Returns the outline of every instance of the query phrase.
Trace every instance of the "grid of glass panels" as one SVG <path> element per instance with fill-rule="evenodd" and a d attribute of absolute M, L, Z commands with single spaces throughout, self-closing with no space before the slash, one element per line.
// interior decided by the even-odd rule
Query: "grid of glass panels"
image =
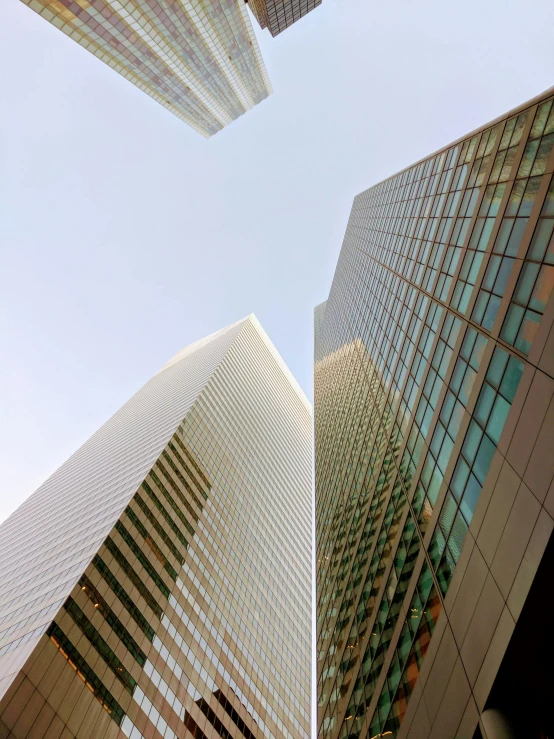
<path fill-rule="evenodd" d="M 251 0 L 250 5 L 252 11 L 262 28 L 269 28 L 270 33 L 274 37 L 283 31 L 306 14 L 320 5 L 322 0 L 287 0 L 279 2 L 276 0 Z"/>
<path fill-rule="evenodd" d="M 525 259 L 501 331 L 501 338 L 523 353 L 528 354 L 554 285 L 554 177 L 551 182 Z"/>
<path fill-rule="evenodd" d="M 21 0 L 35 11 L 103 61 L 205 137 L 212 135 L 271 94 L 271 87 L 245 4 L 241 2 L 221 3 L 212 1 L 162 4 L 150 3 L 145 0 L 103 0 L 93 3 L 76 3 L 71 0 Z"/>
<path fill-rule="evenodd" d="M 14 512 L 0 527 L 0 697 L 4 693 L 89 564 L 146 476 L 177 427 L 220 362 L 241 328 L 236 324 L 216 334 L 200 353 L 194 344 L 180 363 L 168 366 L 158 373 L 142 388 Z M 158 490 L 156 497 L 168 512 L 170 520 L 173 509 Z M 140 496 L 147 500 L 156 487 L 151 478 L 148 487 Z M 173 526 L 185 537 L 184 522 L 180 518 Z"/>
<path fill-rule="evenodd" d="M 318 734 L 323 739 L 397 734 L 451 580 L 484 481 L 553 286 L 554 189 L 551 118 L 554 104 L 550 98 L 492 125 L 366 191 L 355 198 L 329 298 L 318 310 L 315 355 L 315 424 Z M 395 630 L 402 607 L 410 615 L 400 630 Z"/>

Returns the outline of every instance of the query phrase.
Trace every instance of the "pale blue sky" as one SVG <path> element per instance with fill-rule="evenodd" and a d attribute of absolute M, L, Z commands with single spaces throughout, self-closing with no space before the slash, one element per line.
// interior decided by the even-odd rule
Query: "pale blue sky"
<path fill-rule="evenodd" d="M 377 3 L 370 0 L 330 0 L 276 39 L 256 29 L 275 94 L 212 139 L 206 141 L 17 0 L 3 0 L 0 9 L 0 60 L 3 76 L 0 128 L 0 261 L 1 266 L 0 325 L 3 352 L 0 367 L 0 522 L 179 348 L 254 311 L 308 395 L 312 396 L 312 307 L 327 296 L 353 195 L 548 87 L 554 82 L 553 1 L 473 0 L 458 3 L 430 0 Z"/>

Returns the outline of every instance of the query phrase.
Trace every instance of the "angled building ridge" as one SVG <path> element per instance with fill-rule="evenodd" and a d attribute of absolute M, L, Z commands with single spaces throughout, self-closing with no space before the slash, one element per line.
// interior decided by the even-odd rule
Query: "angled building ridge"
<path fill-rule="evenodd" d="M 310 402 L 279 352 L 278 351 L 254 313 L 252 313 L 246 318 L 251 322 L 258 332 L 280 368 L 303 404 L 310 413 L 312 412 L 312 407 Z"/>
<path fill-rule="evenodd" d="M 554 444 L 554 94 L 554 87 L 367 189 L 354 198 L 327 302 L 314 311 L 314 417 L 318 739 L 436 739 L 520 736 L 535 739 L 554 734 L 552 703 L 554 685 L 549 669 L 554 621 L 549 601 L 554 570 L 554 469 L 550 452 Z"/>
<path fill-rule="evenodd" d="M 248 319 L 248 316 L 231 324 L 189 344 L 177 352 L 156 374 L 158 374 L 164 371 L 200 349 L 219 337 L 242 324 Z"/>
<path fill-rule="evenodd" d="M 182 349 L 157 373 L 0 526 L 0 737 L 21 735 L 23 723 L 36 739 L 48 737 L 52 721 L 77 739 L 143 739 L 161 732 L 166 739 L 213 736 L 279 739 L 310 739 L 311 617 L 311 415 L 290 375 L 256 318 L 252 314 Z"/>
<path fill-rule="evenodd" d="M 250 18 L 242 0 L 219 3 L 205 3 L 201 0 L 154 3 L 144 0 L 21 0 L 29 7 L 101 60 L 203 136 L 210 137 L 271 94 L 272 90 Z"/>

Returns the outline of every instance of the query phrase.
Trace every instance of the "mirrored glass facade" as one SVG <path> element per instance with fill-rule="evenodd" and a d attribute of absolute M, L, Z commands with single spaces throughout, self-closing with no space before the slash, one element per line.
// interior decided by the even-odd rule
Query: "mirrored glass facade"
<path fill-rule="evenodd" d="M 28 6 L 80 44 L 205 137 L 211 136 L 271 94 L 271 87 L 246 6 L 242 0 L 186 0 L 182 3 L 157 0 L 21 0 Z"/>
<path fill-rule="evenodd" d="M 513 685 L 518 670 L 512 637 L 529 618 L 528 594 L 546 562 L 554 516 L 554 468 L 551 451 L 554 447 L 554 89 L 356 196 L 328 300 L 315 309 L 315 438 L 318 738 L 367 739 L 402 737 L 413 739 L 477 739 L 495 710 L 519 727 Z M 546 737 L 550 711 L 545 703 L 526 713 L 525 737 Z M 548 618 L 537 624 L 535 653 L 551 641 Z M 522 671 L 533 674 L 531 657 Z M 511 669 L 500 667 L 511 658 Z"/>
<path fill-rule="evenodd" d="M 311 519 L 311 408 L 254 315 L 179 352 L 0 527 L 0 737 L 167 738 L 308 738 L 310 719 Z"/>
<path fill-rule="evenodd" d="M 249 0 L 249 5 L 258 22 L 262 28 L 268 28 L 272 36 L 276 36 L 301 18 L 309 12 L 319 6 L 322 0 Z"/>

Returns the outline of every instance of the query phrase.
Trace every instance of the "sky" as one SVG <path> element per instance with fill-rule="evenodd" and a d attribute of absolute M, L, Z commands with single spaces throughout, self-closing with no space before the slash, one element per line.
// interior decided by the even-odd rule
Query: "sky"
<path fill-rule="evenodd" d="M 277 38 L 255 28 L 275 94 L 207 141 L 17 0 L 0 3 L 0 62 L 3 72 L 0 124 L 0 337 L 0 520 L 5 518 L 180 348 L 254 311 L 308 396 L 312 396 L 312 308 L 327 297 L 354 195 L 554 84 L 554 4 L 549 0 L 497 0 L 372 2 L 368 0 L 329 0 Z"/>

